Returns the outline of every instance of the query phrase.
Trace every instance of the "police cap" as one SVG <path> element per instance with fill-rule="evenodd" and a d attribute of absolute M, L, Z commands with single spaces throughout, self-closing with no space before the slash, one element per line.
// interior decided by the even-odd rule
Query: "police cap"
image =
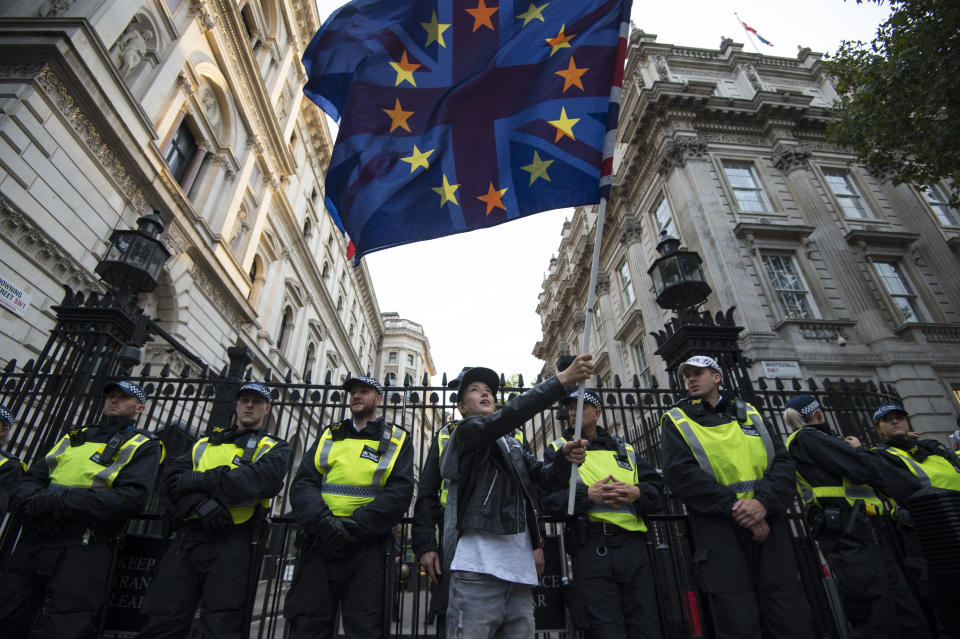
<path fill-rule="evenodd" d="M 103 395 L 108 394 L 113 389 L 118 389 L 124 394 L 131 397 L 135 397 L 141 404 L 145 404 L 146 399 L 146 395 L 140 386 L 132 382 L 123 380 L 125 381 L 119 381 L 109 382 L 103 386 Z"/>

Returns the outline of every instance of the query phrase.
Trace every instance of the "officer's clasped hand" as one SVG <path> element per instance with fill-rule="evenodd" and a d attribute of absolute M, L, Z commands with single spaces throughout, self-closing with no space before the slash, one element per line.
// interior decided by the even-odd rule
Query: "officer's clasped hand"
<path fill-rule="evenodd" d="M 32 495 L 24 504 L 23 508 L 25 517 L 30 520 L 35 520 L 47 517 L 55 517 L 59 516 L 59 511 L 63 496 L 63 491 L 43 490 Z"/>
<path fill-rule="evenodd" d="M 199 519 L 202 527 L 205 531 L 214 533 L 226 531 L 232 524 L 232 519 L 228 510 L 216 500 L 212 498 L 207 498 L 198 504 L 195 513 Z"/>
<path fill-rule="evenodd" d="M 196 471 L 190 471 L 182 473 L 177 480 L 171 491 L 171 495 L 174 499 L 178 499 L 189 493 L 198 492 L 206 493 L 214 487 L 218 479 L 218 473 L 214 469 L 206 472 Z"/>
<path fill-rule="evenodd" d="M 340 521 L 344 528 L 347 537 L 346 540 L 348 544 L 356 542 L 360 540 L 361 532 L 360 524 L 355 520 L 346 516 L 345 518 L 340 518 Z"/>

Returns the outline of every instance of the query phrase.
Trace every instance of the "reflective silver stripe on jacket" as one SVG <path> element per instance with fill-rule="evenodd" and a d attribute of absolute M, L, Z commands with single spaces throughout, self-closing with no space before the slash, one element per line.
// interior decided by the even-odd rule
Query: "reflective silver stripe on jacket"
<path fill-rule="evenodd" d="M 385 474 L 389 471 L 391 461 L 397 454 L 397 450 L 405 435 L 406 434 L 397 427 L 393 425 L 392 429 L 390 442 L 386 451 L 382 454 L 375 470 L 373 474 L 371 483 L 372 487 L 379 489 L 381 485 Z"/>
<path fill-rule="evenodd" d="M 855 499 L 877 499 L 879 498 L 875 491 L 871 488 L 863 486 L 852 486 L 848 487 L 844 487 L 844 496 Z"/>
<path fill-rule="evenodd" d="M 205 450 L 209 443 L 208 439 L 204 438 L 195 445 L 193 453 L 193 459 L 192 461 L 194 469 L 198 468 Z"/>
<path fill-rule="evenodd" d="M 688 422 L 689 418 L 678 408 L 672 408 L 668 412 L 676 427 L 681 431 L 690 447 L 699 466 L 712 477 L 716 480 L 716 475 L 709 458 L 702 444 L 696 435 Z"/>
<path fill-rule="evenodd" d="M 321 448 L 316 458 L 316 468 L 325 470 L 329 469 L 329 456 L 334 442 L 331 435 L 323 439 Z"/>
<path fill-rule="evenodd" d="M 759 480 L 746 480 L 725 485 L 736 493 L 746 492 L 755 490 Z"/>
<path fill-rule="evenodd" d="M 903 452 L 889 453 L 901 459 L 912 468 L 925 487 L 929 487 L 931 485 L 929 475 L 922 469 L 921 465 L 914 460 L 908 453 Z M 894 450 L 891 448 L 886 449 L 889 451 Z"/>
<path fill-rule="evenodd" d="M 144 435 L 138 433 L 126 441 L 121 447 L 114 462 L 96 474 L 93 480 L 92 487 L 95 490 L 103 490 L 108 488 L 107 482 L 111 474 L 118 471 L 128 463 L 141 444 L 146 442 L 149 438 Z"/>
<path fill-rule="evenodd" d="M 349 497 L 375 498 L 381 491 L 370 486 L 361 487 L 343 484 L 327 483 L 322 484 L 321 493 Z"/>
<path fill-rule="evenodd" d="M 769 470 L 772 464 L 775 454 L 773 440 L 766 427 L 761 416 L 754 410 L 748 411 L 748 415 L 752 415 L 756 417 L 755 426 L 759 434 L 766 453 L 767 461 L 766 469 Z"/>
<path fill-rule="evenodd" d="M 58 464 L 58 457 L 63 454 L 70 445 L 70 441 L 68 436 L 65 436 L 51 452 L 46 456 L 45 461 L 51 474 Z"/>

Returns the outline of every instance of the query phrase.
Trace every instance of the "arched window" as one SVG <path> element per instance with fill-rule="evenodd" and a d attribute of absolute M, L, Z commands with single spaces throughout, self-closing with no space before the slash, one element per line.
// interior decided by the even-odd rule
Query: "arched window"
<path fill-rule="evenodd" d="M 277 346 L 278 350 L 283 350 L 285 343 L 292 331 L 293 325 L 293 312 L 291 306 L 285 307 L 279 333 L 277 340 Z"/>
<path fill-rule="evenodd" d="M 189 124 L 188 118 L 184 118 L 180 125 L 172 137 L 164 156 L 174 178 L 181 186 L 186 187 L 185 180 L 192 165 L 198 150 L 198 144 Z"/>
<path fill-rule="evenodd" d="M 307 238 L 311 237 L 312 233 L 312 224 L 309 218 L 305 220 L 303 226 L 303 237 Z"/>
<path fill-rule="evenodd" d="M 303 375 L 305 379 L 312 373 L 316 360 L 316 349 L 314 343 L 311 342 L 308 347 L 304 366 Z"/>

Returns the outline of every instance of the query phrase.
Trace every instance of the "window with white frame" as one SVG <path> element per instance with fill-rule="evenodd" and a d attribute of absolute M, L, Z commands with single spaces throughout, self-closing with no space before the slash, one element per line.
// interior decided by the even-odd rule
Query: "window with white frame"
<path fill-rule="evenodd" d="M 637 366 L 637 375 L 640 381 L 641 387 L 645 388 L 649 388 L 653 386 L 653 376 L 650 368 L 648 359 L 643 345 L 642 338 L 638 338 L 632 347 Z"/>
<path fill-rule="evenodd" d="M 723 166 L 725 174 L 736 199 L 738 210 L 746 212 L 767 212 L 772 209 L 758 178 L 754 165 L 748 162 L 725 162 Z"/>
<path fill-rule="evenodd" d="M 956 226 L 960 225 L 960 214 L 955 207 L 950 206 L 949 202 L 950 198 L 947 190 L 938 184 L 928 184 L 923 192 L 926 201 L 933 211 L 941 225 L 948 226 Z"/>
<path fill-rule="evenodd" d="M 391 364 L 396 364 L 397 362 L 397 352 L 389 352 L 388 357 L 388 363 Z"/>
<path fill-rule="evenodd" d="M 765 254 L 762 258 L 763 263 L 778 300 L 781 310 L 786 318 L 793 319 L 808 319 L 817 316 L 805 282 L 802 277 L 792 256 L 787 255 Z"/>
<path fill-rule="evenodd" d="M 629 268 L 629 264 L 623 260 L 618 270 L 618 274 L 620 285 L 622 299 L 625 309 L 629 307 L 635 300 L 635 296 L 632 285 L 632 280 Z"/>
<path fill-rule="evenodd" d="M 865 218 L 869 217 L 866 203 L 849 172 L 843 169 L 823 169 L 824 176 L 832 192 L 837 199 L 845 216 L 849 218 Z"/>
<path fill-rule="evenodd" d="M 598 345 L 602 344 L 604 340 L 603 327 L 603 320 L 600 306 L 599 304 L 595 304 L 593 311 L 595 334 L 594 332 L 595 342 Z"/>
<path fill-rule="evenodd" d="M 408 365 L 413 366 L 414 364 L 414 356 L 411 354 L 407 354 L 407 361 Z"/>
<path fill-rule="evenodd" d="M 653 214 L 656 235 L 658 242 L 661 233 L 665 231 L 669 235 L 677 237 L 676 229 L 668 202 L 665 196 L 661 195 Z"/>
<path fill-rule="evenodd" d="M 922 304 L 903 272 L 898 262 L 888 261 L 875 261 L 874 266 L 881 282 L 894 304 L 899 314 L 901 321 L 905 323 L 922 322 L 926 321 L 925 312 Z"/>

